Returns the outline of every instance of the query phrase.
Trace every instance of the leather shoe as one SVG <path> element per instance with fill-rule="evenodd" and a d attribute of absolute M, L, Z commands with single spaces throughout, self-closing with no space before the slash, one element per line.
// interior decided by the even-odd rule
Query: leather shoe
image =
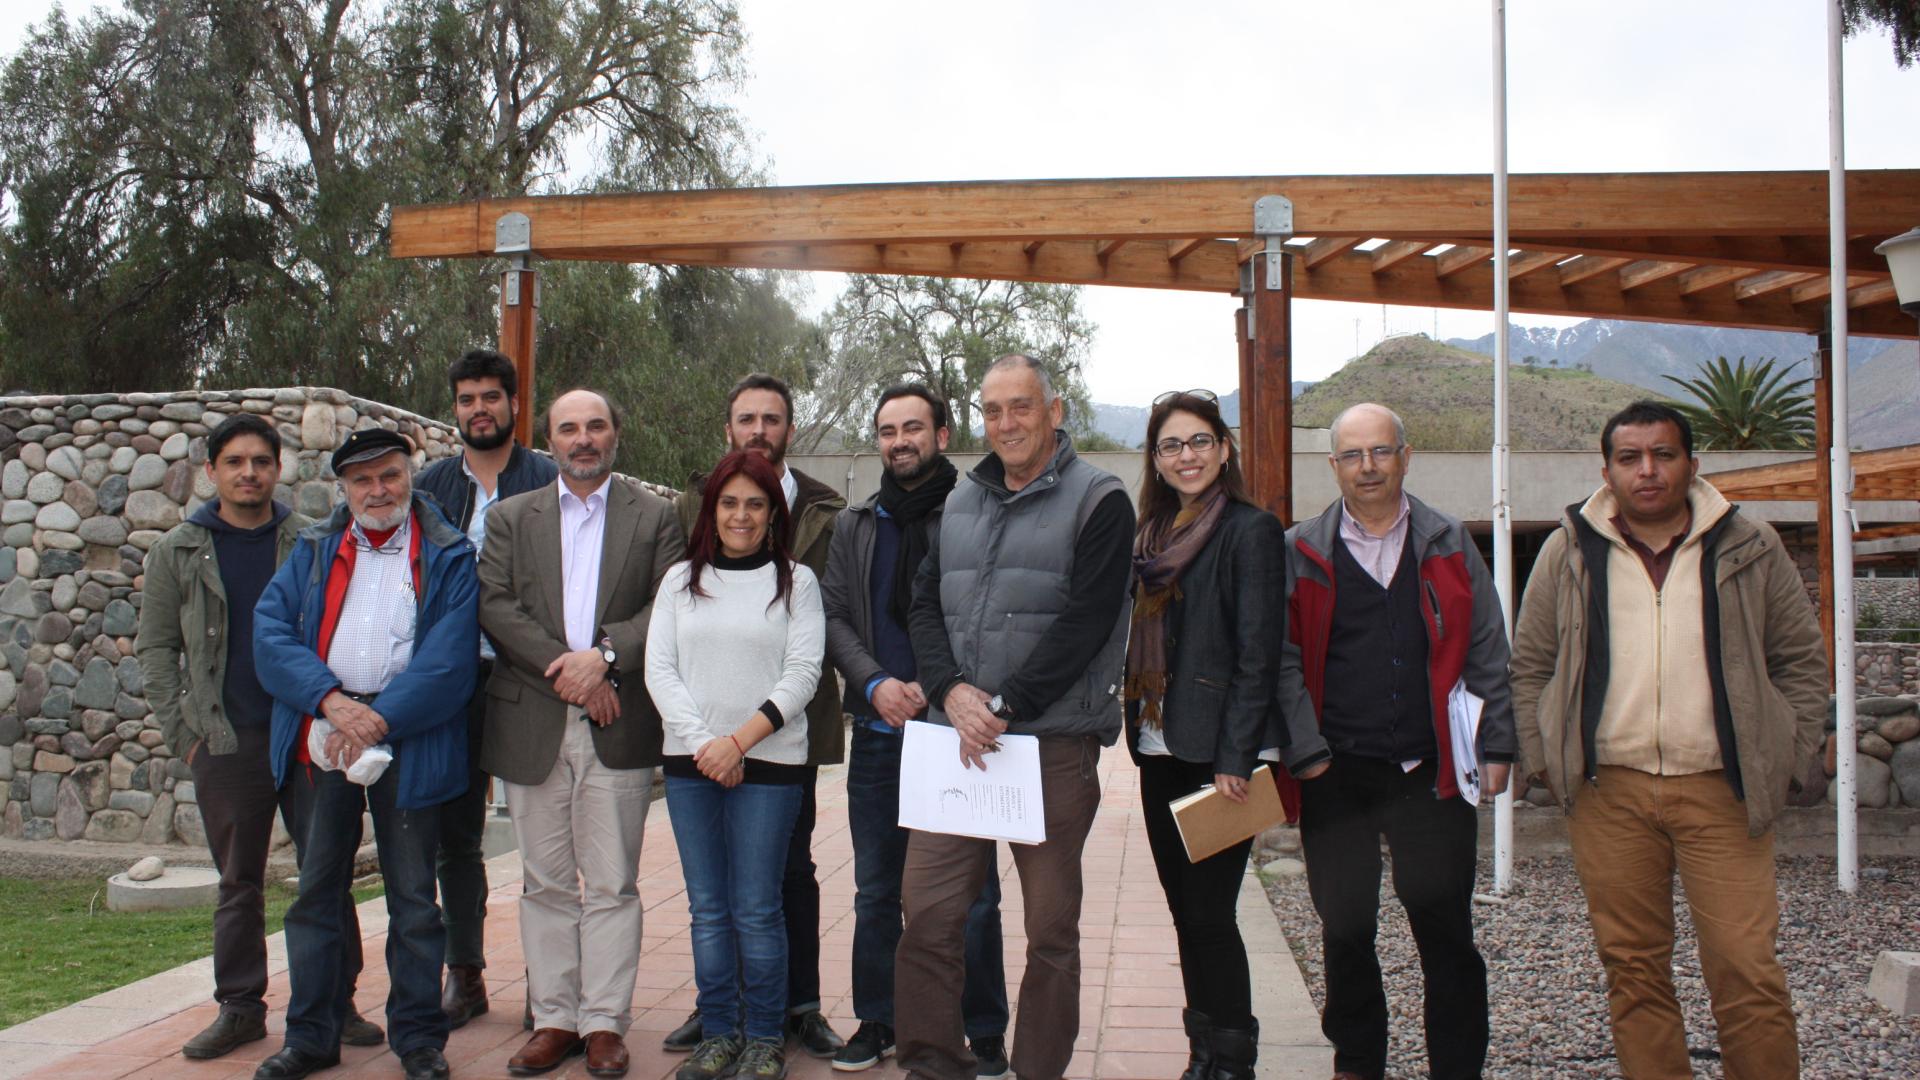
<path fill-rule="evenodd" d="M 278 1052 L 261 1063 L 254 1072 L 254 1080 L 298 1080 L 318 1070 L 337 1066 L 340 1060 L 338 1054 L 324 1055 L 292 1045 L 286 1045 Z"/>
<path fill-rule="evenodd" d="M 662 1049 L 672 1052 L 689 1052 L 703 1041 L 703 1031 L 700 1012 L 696 1008 L 681 1025 L 669 1033 L 662 1041 Z"/>
<path fill-rule="evenodd" d="M 441 1050 L 433 1047 L 421 1047 L 411 1051 L 402 1056 L 401 1060 L 406 1080 L 447 1080 L 450 1076 L 450 1069 Z"/>
<path fill-rule="evenodd" d="M 380 1026 L 367 1020 L 356 1011 L 350 1014 L 342 1026 L 340 1037 L 342 1043 L 358 1047 L 383 1045 L 385 1041 L 385 1032 Z"/>
<path fill-rule="evenodd" d="M 220 1057 L 244 1044 L 266 1038 L 263 1016 L 248 1015 L 222 1010 L 209 1026 L 191 1038 L 182 1048 L 182 1057 L 195 1060 L 206 1060 Z"/>
<path fill-rule="evenodd" d="M 481 968 L 467 965 L 449 965 L 446 969 L 441 1007 L 448 1019 L 450 1029 L 459 1029 L 474 1017 L 489 1012 L 487 993 Z"/>
<path fill-rule="evenodd" d="M 587 1035 L 585 1041 L 586 1069 L 589 1075 L 599 1077 L 622 1077 L 627 1073 L 629 1066 L 629 1052 L 621 1036 L 614 1031 L 594 1031 Z"/>
<path fill-rule="evenodd" d="M 787 1035 L 796 1041 L 806 1053 L 817 1058 L 831 1058 L 845 1045 L 845 1041 L 832 1028 L 822 1013 L 818 1009 L 789 1015 L 786 1022 Z"/>
<path fill-rule="evenodd" d="M 551 1028 L 542 1028 L 535 1031 L 534 1035 L 508 1063 L 507 1070 L 512 1076 L 535 1076 L 551 1071 L 570 1057 L 583 1051 L 584 1045 L 577 1032 Z"/>

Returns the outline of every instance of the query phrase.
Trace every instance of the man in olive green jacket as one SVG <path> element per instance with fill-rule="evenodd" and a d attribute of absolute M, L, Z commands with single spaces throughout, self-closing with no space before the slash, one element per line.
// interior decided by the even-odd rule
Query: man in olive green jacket
<path fill-rule="evenodd" d="M 1775 950 L 1778 920 L 1771 825 L 1785 803 L 1816 800 L 1825 780 L 1818 761 L 1827 703 L 1827 676 L 1821 635 L 1799 571 L 1771 528 L 1744 515 L 1697 475 L 1690 426 L 1668 406 L 1640 401 L 1611 418 L 1602 436 L 1604 485 L 1584 503 L 1573 505 L 1536 560 L 1516 626 L 1511 664 L 1514 709 L 1529 779 L 1545 784 L 1569 812 L 1572 847 L 1606 977 L 1619 1068 L 1629 1080 L 1692 1076 L 1684 1026 L 1671 979 L 1673 873 L 1679 871 L 1699 939 L 1701 961 L 1728 1076 L 1797 1076 L 1797 1039 L 1791 1003 Z"/>
<path fill-rule="evenodd" d="M 725 428 L 729 451 L 755 450 L 780 470 L 791 523 L 787 546 L 793 558 L 823 580 L 836 516 L 848 504 L 839 491 L 790 467 L 784 460 L 792 429 L 792 395 L 784 380 L 759 372 L 745 377 L 730 392 Z M 789 847 L 782 888 L 783 910 L 789 945 L 787 1030 L 812 1057 L 831 1058 L 844 1044 L 822 1013 L 819 970 L 820 890 L 810 850 L 816 815 L 815 783 L 810 779 L 803 785 L 803 802 Z M 807 767 L 834 764 L 844 761 L 846 733 L 839 683 L 830 664 L 823 663 L 819 683 L 807 709 L 808 739 Z M 704 478 L 696 474 L 675 504 L 684 534 L 692 537 Z M 689 1050 L 701 1040 L 698 1009 L 662 1042 L 668 1050 Z"/>
<path fill-rule="evenodd" d="M 276 792 L 269 755 L 271 699 L 260 685 L 252 664 L 252 625 L 255 602 L 309 520 L 271 500 L 279 474 L 281 439 L 274 428 L 258 416 L 241 412 L 222 422 L 207 438 L 207 470 L 218 496 L 151 546 L 146 557 L 136 654 L 167 751 L 189 768 L 210 851 L 221 876 L 214 926 L 215 997 L 222 1009 L 211 1025 L 184 1044 L 183 1055 L 195 1059 L 217 1058 L 242 1044 L 266 1037 L 264 998 L 268 980 L 263 891 L 275 809 L 280 812 L 300 854 L 312 788 L 300 774 Z M 353 1014 L 342 1037 L 354 1045 L 378 1045 L 384 1038 L 380 1028 Z M 362 963 L 357 923 L 347 929 L 349 982 L 356 979 Z M 164 761 L 157 757 L 145 763 L 150 789 L 159 789 Z"/>

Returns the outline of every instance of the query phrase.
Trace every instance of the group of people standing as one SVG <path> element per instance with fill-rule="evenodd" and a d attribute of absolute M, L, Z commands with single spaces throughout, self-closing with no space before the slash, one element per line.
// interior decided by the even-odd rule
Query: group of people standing
<path fill-rule="evenodd" d="M 582 388 L 555 397 L 544 416 L 549 457 L 514 442 L 518 373 L 503 355 L 477 349 L 448 370 L 462 452 L 416 473 L 408 440 L 375 426 L 351 433 L 331 458 L 344 502 L 318 523 L 272 502 L 282 447 L 271 423 L 238 413 L 208 436 L 207 470 L 219 494 L 149 551 L 138 650 L 169 748 L 192 769 L 222 887 L 215 923 L 216 1020 L 182 1049 L 202 1059 L 266 1037 L 262 885 L 274 809 L 294 838 L 301 886 L 286 921 L 291 989 L 285 1043 L 255 1077 L 285 1080 L 338 1064 L 340 1044 L 390 1043 L 409 1078 L 447 1077 L 447 1033 L 487 1010 L 483 836 L 491 778 L 500 778 L 524 866 L 520 910 L 529 1036 L 506 1069 L 538 1076 L 581 1054 L 591 1076 L 623 1076 L 643 925 L 637 866 L 656 772 L 663 782 L 689 906 L 697 1008 L 663 1045 L 689 1053 L 676 1080 L 781 1080 L 789 1042 L 850 1072 L 886 1059 L 931 1080 L 1062 1077 L 1080 1028 L 1082 853 L 1100 801 L 1099 755 L 1123 736 L 1137 765 L 1147 836 L 1177 935 L 1191 1060 L 1181 1080 L 1247 1080 L 1260 1037 L 1235 909 L 1253 840 L 1190 862 L 1168 803 L 1203 787 L 1244 803 L 1264 761 L 1300 826 L 1311 895 L 1324 927 L 1327 1032 L 1337 1078 L 1385 1075 L 1387 1004 L 1374 945 L 1384 839 L 1426 976 L 1428 1061 L 1436 1078 L 1479 1076 L 1489 1036 L 1486 972 L 1471 926 L 1477 818 L 1468 796 L 1500 793 L 1517 766 L 1564 801 L 1608 983 L 1621 1067 L 1630 1078 L 1689 1075 L 1670 973 L 1673 867 L 1687 883 L 1730 1076 L 1793 1076 L 1794 1025 L 1775 951 L 1770 819 L 1808 771 L 1825 701 L 1818 630 L 1780 541 L 1697 480 L 1686 420 L 1663 406 L 1638 403 L 1606 425 L 1601 489 L 1574 508 L 1541 554 L 1512 649 L 1484 561 L 1466 526 L 1403 491 L 1412 450 L 1391 410 L 1358 404 L 1335 421 L 1330 461 L 1342 498 L 1290 531 L 1249 497 L 1232 431 L 1210 391 L 1169 392 L 1152 403 L 1137 505 L 1120 480 L 1077 455 L 1047 368 L 1023 354 L 999 357 L 983 376 L 977 408 L 991 453 L 963 477 L 948 458 L 948 403 L 918 383 L 885 388 L 871 419 L 884 470 L 878 493 L 855 506 L 785 461 L 794 403 L 780 379 L 750 374 L 728 396 L 725 455 L 674 502 L 613 471 L 625 416 L 608 395 Z M 1007 733 L 1038 739 L 1046 839 L 1012 846 L 1028 947 L 1010 1050 L 996 843 L 899 826 L 903 730 L 914 719 L 952 726 L 965 764 L 985 768 Z M 842 1040 L 821 1012 L 819 883 L 811 853 L 819 767 L 844 760 L 856 884 L 852 1036 Z M 363 814 L 371 814 L 389 914 L 386 1032 L 353 1010 L 362 952 L 350 886 Z M 1456 738 L 1450 696 L 1478 699 L 1478 737 Z"/>

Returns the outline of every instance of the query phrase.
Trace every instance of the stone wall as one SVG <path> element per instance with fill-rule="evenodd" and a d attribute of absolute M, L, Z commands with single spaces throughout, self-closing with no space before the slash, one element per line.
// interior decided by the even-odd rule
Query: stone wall
<path fill-rule="evenodd" d="M 1856 789 L 1858 805 L 1862 808 L 1920 807 L 1920 699 L 1910 695 L 1864 697 L 1856 703 Z M 1829 778 L 1837 771 L 1832 717 L 1830 712 L 1825 765 Z M 1825 803 L 1832 804 L 1834 794 L 1830 786 Z"/>
<path fill-rule="evenodd" d="M 231 391 L 0 398 L 0 673 L 0 781 L 8 784 L 3 831 L 11 838 L 204 843 L 189 771 L 166 750 L 143 695 L 143 679 L 133 655 L 145 550 L 215 493 L 203 467 L 208 433 L 226 414 L 252 411 L 274 422 L 284 441 L 278 500 L 314 517 L 331 511 L 335 487 L 325 459 L 348 431 L 377 426 L 400 431 L 421 446 L 420 462 L 454 453 L 459 445 L 452 427 L 332 389 L 304 387 Z"/>
<path fill-rule="evenodd" d="M 1856 643 L 1855 650 L 1858 692 L 1863 695 L 1879 696 L 1920 694 L 1920 644 L 1911 644 L 1861 641 Z"/>
<path fill-rule="evenodd" d="M 1920 578 L 1912 577 L 1857 578 L 1855 590 L 1856 617 L 1863 625 L 1861 635 L 1864 640 L 1871 635 L 1887 639 L 1898 629 L 1920 628 Z M 1864 623 L 1876 620 L 1883 629 L 1876 632 L 1865 628 Z"/>

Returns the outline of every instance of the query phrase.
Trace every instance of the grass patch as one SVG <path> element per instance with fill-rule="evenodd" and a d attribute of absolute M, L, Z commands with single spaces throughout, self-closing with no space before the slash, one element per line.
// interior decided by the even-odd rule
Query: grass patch
<path fill-rule="evenodd" d="M 120 913 L 107 910 L 104 878 L 30 880 L 0 878 L 0 1028 L 10 1026 L 212 953 L 212 907 L 149 913 Z M 269 881 L 266 891 L 266 934 L 278 933 L 295 889 L 280 881 Z M 382 895 L 379 884 L 355 889 L 356 902 Z"/>

